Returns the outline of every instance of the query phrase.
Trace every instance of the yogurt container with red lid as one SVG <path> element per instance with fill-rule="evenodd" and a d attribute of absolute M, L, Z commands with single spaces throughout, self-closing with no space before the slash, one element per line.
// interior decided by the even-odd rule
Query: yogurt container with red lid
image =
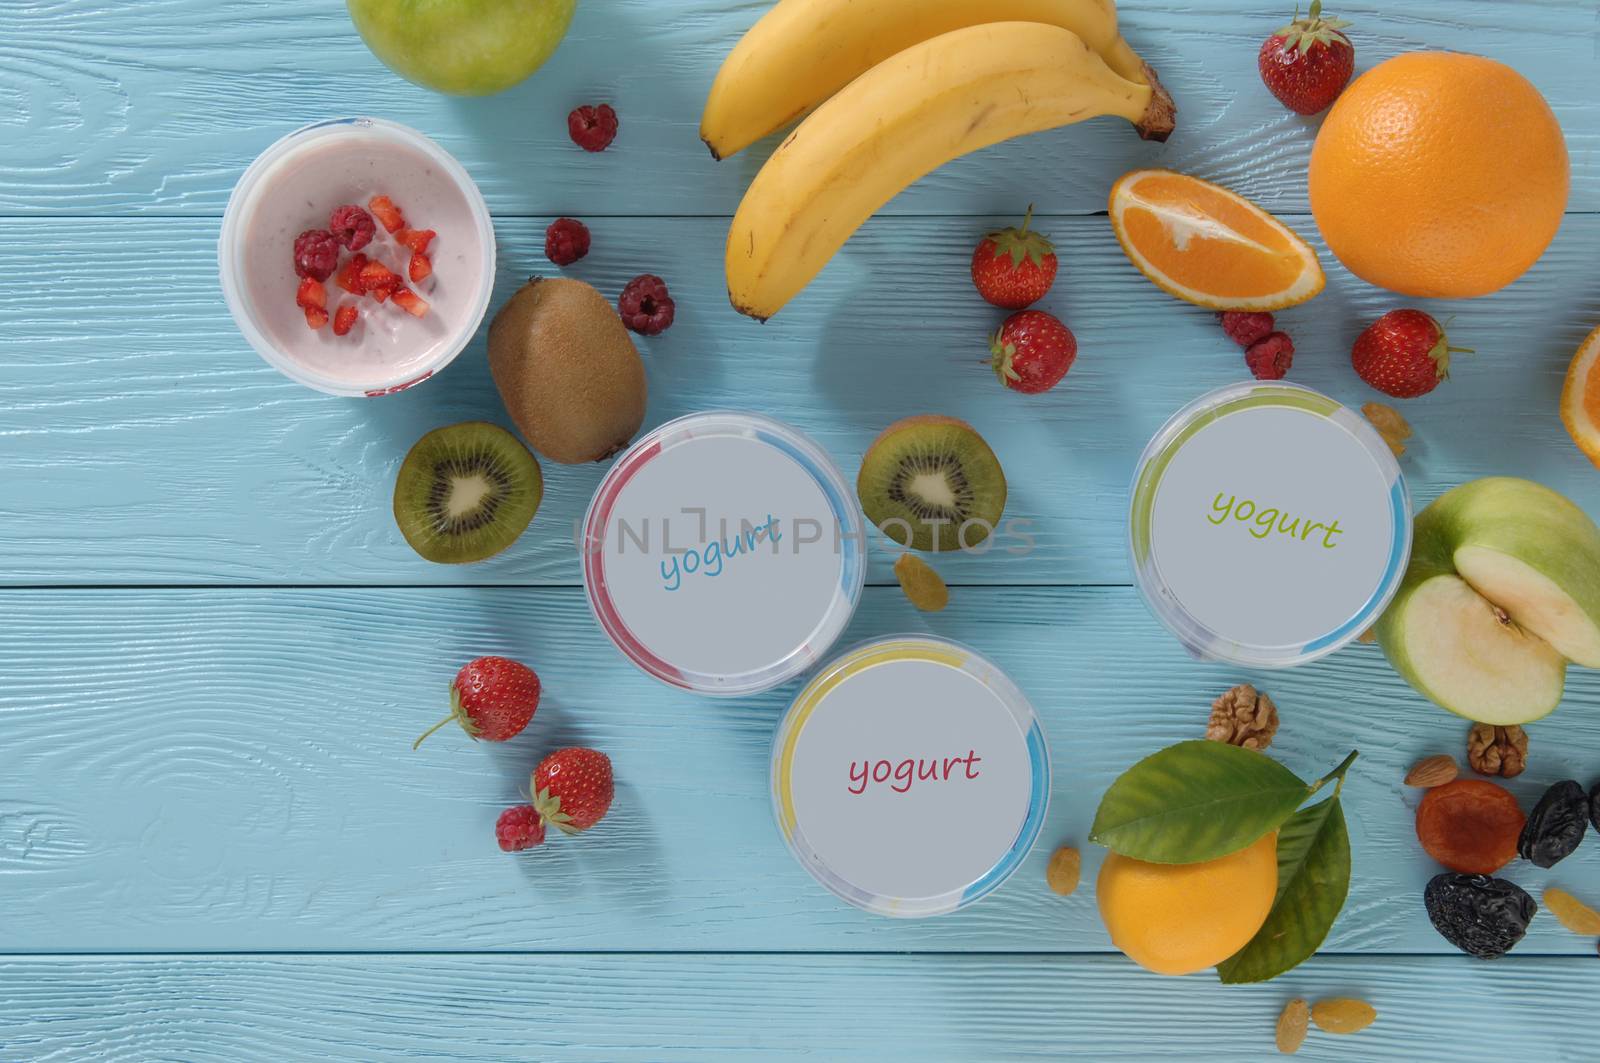
<path fill-rule="evenodd" d="M 292 132 L 265 150 L 239 179 L 226 208 L 218 247 L 220 277 L 225 299 L 240 331 L 262 358 L 295 381 L 325 393 L 354 397 L 389 395 L 423 381 L 449 364 L 472 339 L 487 310 L 495 275 L 495 240 L 489 213 L 477 186 L 457 161 L 425 135 L 397 123 L 364 117 L 324 121 Z M 407 228 L 437 233 L 426 249 L 432 273 L 414 280 L 410 268 L 413 252 L 380 222 L 370 245 L 340 252 L 340 264 L 347 264 L 354 250 L 382 264 L 427 304 L 423 317 L 404 311 L 397 300 L 349 293 L 332 276 L 322 283 L 330 319 L 340 306 L 355 307 L 357 322 L 347 335 L 336 335 L 329 324 L 313 330 L 298 299 L 293 243 L 301 232 L 327 228 L 333 208 L 351 204 L 365 210 L 376 196 L 386 196 L 401 210 Z"/>
<path fill-rule="evenodd" d="M 857 908 L 894 917 L 926 917 L 964 908 L 993 890 L 1020 866 L 1039 834 L 1048 808 L 1050 761 L 1043 729 L 1025 695 L 999 668 L 963 645 L 930 636 L 902 635 L 880 638 L 851 650 L 819 669 L 796 698 L 777 731 L 772 755 L 771 783 L 775 817 L 790 852 L 821 885 Z"/>
<path fill-rule="evenodd" d="M 1282 383 L 1242 383 L 1207 393 L 1175 414 L 1150 442 L 1139 462 L 1132 491 L 1129 521 L 1130 552 L 1137 585 L 1154 614 L 1195 656 L 1255 667 L 1286 667 L 1317 659 L 1352 641 L 1373 624 L 1396 592 L 1405 572 L 1411 545 L 1411 504 L 1396 459 L 1386 443 L 1362 416 L 1312 389 Z"/>
<path fill-rule="evenodd" d="M 825 451 L 805 435 L 773 419 L 750 413 L 709 411 L 676 419 L 643 436 L 618 458 L 594 494 L 583 525 L 582 560 L 587 598 L 603 630 L 629 661 L 666 683 L 705 694 L 731 696 L 754 693 L 782 684 L 818 662 L 846 627 L 860 598 L 865 569 L 865 525 L 851 488 Z"/>

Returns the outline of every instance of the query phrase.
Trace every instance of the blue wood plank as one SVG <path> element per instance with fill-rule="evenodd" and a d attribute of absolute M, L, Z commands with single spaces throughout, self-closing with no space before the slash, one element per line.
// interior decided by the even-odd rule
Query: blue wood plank
<path fill-rule="evenodd" d="M 385 400 L 328 399 L 285 380 L 256 357 L 233 327 L 215 287 L 214 221 L 72 219 L 0 221 L 0 364 L 3 581 L 13 583 L 577 583 L 572 531 L 604 469 L 545 464 L 546 500 L 533 526 L 511 550 L 480 566 L 429 566 L 405 546 L 391 518 L 391 487 L 401 457 L 422 432 L 456 420 L 505 418 L 487 371 L 481 336 L 438 380 Z M 667 334 L 641 341 L 652 389 L 647 425 L 707 407 L 753 408 L 812 432 L 853 481 L 862 452 L 881 428 L 908 413 L 956 413 L 988 436 L 1009 475 L 1009 516 L 1031 522 L 1032 551 L 941 560 L 946 576 L 964 583 L 1126 583 L 1123 521 L 1137 454 L 1166 417 L 1201 392 L 1248 376 L 1240 353 L 1205 311 L 1164 296 L 1126 262 L 1104 218 L 1041 219 L 1062 244 L 1063 275 L 1042 305 L 1060 314 L 1081 342 L 1077 364 L 1055 392 L 1028 398 L 1001 388 L 981 360 L 1001 315 L 976 298 L 967 275 L 971 244 L 998 219 L 876 219 L 793 306 L 763 327 L 730 310 L 718 266 L 721 220 L 594 218 L 595 250 L 571 271 L 613 296 L 640 270 L 662 273 L 678 298 L 678 321 Z M 1578 341 L 1600 322 L 1600 292 L 1590 275 L 1600 216 L 1571 216 L 1551 251 L 1529 276 L 1493 298 L 1428 305 L 1476 355 L 1457 357 L 1450 382 L 1403 406 L 1417 433 L 1402 464 L 1418 502 L 1478 475 L 1506 474 L 1538 478 L 1600 517 L 1600 474 L 1570 442 L 1556 415 L 1561 382 Z M 1333 267 L 1327 293 L 1279 316 L 1298 344 L 1291 378 L 1355 404 L 1381 397 L 1356 379 L 1347 352 L 1360 327 L 1401 302 Z M 498 303 L 530 274 L 555 272 L 543 256 L 540 222 L 501 221 Z M 871 579 L 889 583 L 893 549 L 877 549 Z M 1310 235 L 1309 218 L 1290 219 Z M 919 281 L 902 281 L 913 262 Z"/>
<path fill-rule="evenodd" d="M 1313 1031 L 1295 1059 L 1333 1063 L 1413 1063 L 1438 1060 L 1576 1063 L 1593 1058 L 1592 1000 L 1600 987 L 1600 967 L 1591 959 L 1442 960 L 1349 958 L 1315 960 L 1275 984 L 1223 987 L 1203 976 L 1163 980 L 1110 957 L 583 956 L 426 956 L 13 959 L 0 964 L 0 1052 L 29 1061 L 194 1059 L 273 1063 L 285 1060 L 635 1061 L 780 1060 L 1057 1060 L 1219 1063 L 1280 1059 L 1273 1046 L 1274 1021 L 1286 1000 L 1355 994 L 1374 1003 L 1379 1019 L 1362 1033 L 1341 1037 Z"/>
<path fill-rule="evenodd" d="M 761 0 L 592 0 L 582 3 L 566 43 L 532 80 L 500 97 L 474 101 L 439 97 L 390 75 L 362 46 L 340 4 L 326 0 L 154 0 L 110 5 L 87 0 L 10 0 L 0 11 L 0 213 L 219 213 L 243 165 L 277 137 L 302 123 L 357 112 L 400 120 L 434 135 L 474 173 L 498 215 L 611 211 L 632 214 L 729 214 L 772 141 L 720 165 L 711 159 L 696 136 L 703 99 L 721 59 L 768 5 Z M 1119 120 L 1107 119 L 998 146 L 939 170 L 889 206 L 891 213 L 990 213 L 1035 202 L 1046 212 L 1100 210 L 1115 175 L 1155 161 L 1223 181 L 1279 210 L 1305 208 L 1304 167 L 1317 124 L 1286 112 L 1261 86 L 1255 65 L 1258 46 L 1290 13 L 1280 4 L 1129 2 L 1118 4 L 1125 35 L 1159 71 L 1179 102 L 1179 131 L 1165 147 L 1141 144 Z M 1521 70 L 1547 95 L 1566 131 L 1575 161 L 1573 209 L 1600 210 L 1600 175 L 1591 163 L 1600 137 L 1600 104 L 1594 96 L 1594 16 L 1568 0 L 1534 3 L 1523 0 L 1415 0 L 1407 4 L 1341 3 L 1337 10 L 1354 20 L 1360 70 L 1405 50 L 1440 48 L 1485 53 Z M 588 156 L 568 142 L 563 118 L 573 106 L 601 98 L 617 105 L 623 124 L 617 144 L 602 157 Z"/>
<path fill-rule="evenodd" d="M 1369 645 L 1290 672 L 1263 675 L 1189 660 L 1127 588 L 958 588 L 946 613 L 918 615 L 895 589 L 870 589 L 847 641 L 899 631 L 930 631 L 978 646 L 1011 674 L 1037 707 L 1050 739 L 1055 785 L 1040 845 L 1011 881 L 973 908 L 933 920 L 894 921 L 851 910 L 811 881 L 787 853 L 772 822 L 767 776 L 772 733 L 795 688 L 719 702 L 671 690 L 633 670 L 603 638 L 577 590 L 551 588 L 0 591 L 8 651 L 0 663 L 6 770 L 0 777 L 0 879 L 6 882 L 5 950 L 18 951 L 359 949 L 1110 950 L 1091 890 L 1101 851 L 1083 841 L 1102 792 L 1120 771 L 1161 746 L 1203 733 L 1212 697 L 1247 677 L 1275 696 L 1284 720 L 1273 751 L 1307 779 L 1331 768 L 1351 747 L 1363 750 L 1345 790 L 1356 865 L 1349 904 L 1327 947 L 1335 952 L 1452 953 L 1424 916 L 1421 887 L 1438 869 L 1416 845 L 1406 767 L 1427 753 L 1463 755 L 1467 725 L 1412 694 Z M 592 744 L 613 756 L 620 785 L 614 811 L 590 834 L 510 857 L 493 844 L 494 817 L 526 791 L 529 772 L 542 754 L 566 744 Z M 546 698 L 526 734 L 502 746 L 474 744 L 452 729 L 412 752 L 411 740 L 446 712 L 446 684 L 463 661 L 486 652 L 524 658 L 542 674 Z M 1573 671 L 1566 705 L 1531 729 L 1530 771 L 1510 785 L 1527 808 L 1551 781 L 1600 775 L 1600 672 Z M 1545 873 L 1520 862 L 1506 873 L 1534 892 L 1556 882 L 1600 904 L 1600 841 Z M 1043 865 L 1061 842 L 1084 848 L 1085 887 L 1065 901 L 1045 888 Z M 1573 936 L 1542 915 L 1518 953 L 1593 954 L 1594 940 Z"/>

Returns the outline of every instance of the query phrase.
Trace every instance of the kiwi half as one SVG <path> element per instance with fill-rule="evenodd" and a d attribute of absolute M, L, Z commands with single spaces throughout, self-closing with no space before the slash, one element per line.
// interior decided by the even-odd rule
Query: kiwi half
<path fill-rule="evenodd" d="M 419 439 L 403 461 L 395 485 L 393 507 L 395 519 L 408 544 L 424 559 L 439 563 L 462 563 L 483 560 L 500 552 L 513 543 L 530 523 L 542 500 L 542 477 L 538 462 L 526 446 L 507 430 L 488 422 L 465 422 L 433 430 Z"/>
<path fill-rule="evenodd" d="M 895 542 L 919 551 L 948 551 L 976 546 L 988 538 L 1003 514 L 1007 493 L 1006 480 L 998 459 L 979 433 L 965 422 L 948 416 L 924 415 L 905 418 L 889 426 L 865 453 L 857 483 L 858 495 L 867 518 Z"/>

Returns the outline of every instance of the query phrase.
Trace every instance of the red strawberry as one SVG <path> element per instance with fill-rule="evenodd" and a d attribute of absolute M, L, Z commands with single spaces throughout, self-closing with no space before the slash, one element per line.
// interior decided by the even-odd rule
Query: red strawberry
<path fill-rule="evenodd" d="M 416 740 L 414 750 L 428 737 L 454 720 L 473 738 L 496 742 L 510 739 L 522 731 L 534 715 L 540 699 L 541 686 L 537 674 L 525 665 L 505 657 L 487 656 L 472 660 L 460 669 L 450 687 L 451 713 Z"/>
<path fill-rule="evenodd" d="M 1384 314 L 1358 337 L 1352 349 L 1352 363 L 1358 375 L 1370 386 L 1388 395 L 1399 398 L 1417 397 L 1431 391 L 1448 376 L 1450 353 L 1471 353 L 1471 349 L 1452 347 L 1441 325 L 1428 314 L 1412 309 L 1401 309 Z"/>
<path fill-rule="evenodd" d="M 522 851 L 543 843 L 545 839 L 545 826 L 539 814 L 530 804 L 507 808 L 501 813 L 496 822 L 496 837 L 500 848 L 506 852 Z"/>
<path fill-rule="evenodd" d="M 373 295 L 381 304 L 403 283 L 401 278 L 386 267 L 381 262 L 369 261 L 363 267 L 357 280 L 363 292 Z"/>
<path fill-rule="evenodd" d="M 422 230 L 403 228 L 394 233 L 396 242 L 417 254 L 425 254 L 431 242 L 438 234 L 433 230 Z"/>
<path fill-rule="evenodd" d="M 329 316 L 325 309 L 307 305 L 303 310 L 308 327 L 314 330 L 319 330 L 329 322 Z"/>
<path fill-rule="evenodd" d="M 336 336 L 345 336 L 351 331 L 359 316 L 358 308 L 352 304 L 343 304 L 338 307 L 333 319 L 333 331 Z"/>
<path fill-rule="evenodd" d="M 327 295 L 323 282 L 309 277 L 302 279 L 297 290 L 296 302 L 299 307 L 310 309 L 325 309 L 327 304 Z"/>
<path fill-rule="evenodd" d="M 1043 311 L 1025 310 L 1010 316 L 990 339 L 991 366 L 1002 383 L 1016 391 L 1032 394 L 1049 390 L 1065 376 L 1075 360 L 1077 349 L 1075 337 L 1058 319 Z"/>
<path fill-rule="evenodd" d="M 545 822 L 570 835 L 588 829 L 600 821 L 610 807 L 614 794 L 612 764 L 605 754 L 593 749 L 574 747 L 559 750 L 545 757 L 536 768 L 532 781 L 533 805 Z"/>
<path fill-rule="evenodd" d="M 1347 20 L 1321 17 L 1321 0 L 1312 0 L 1307 18 L 1301 19 L 1296 9 L 1295 20 L 1264 41 L 1258 56 L 1258 65 L 1262 80 L 1275 97 L 1288 108 L 1302 115 L 1313 115 L 1330 106 L 1349 82 L 1354 68 L 1354 48 L 1342 29 L 1350 25 Z"/>
<path fill-rule="evenodd" d="M 389 197 L 385 195 L 374 196 L 369 202 L 368 208 L 389 233 L 393 234 L 405 227 L 405 221 L 401 212 Z"/>
<path fill-rule="evenodd" d="M 981 296 L 992 305 L 1007 309 L 1022 309 L 1042 298 L 1052 286 L 1057 271 L 1058 261 L 1051 243 L 1043 234 L 1028 231 L 1032 209 L 1030 204 L 1020 229 L 1012 227 L 988 234 L 975 249 L 971 264 L 972 279 Z"/>
<path fill-rule="evenodd" d="M 400 307 L 413 316 L 419 318 L 426 316 L 431 305 L 411 290 L 402 286 L 393 291 L 393 299 L 396 305 Z"/>
<path fill-rule="evenodd" d="M 361 253 L 355 253 L 346 263 L 336 276 L 335 281 L 340 288 L 349 293 L 359 295 L 364 293 L 366 289 L 361 279 L 362 273 L 369 262 L 368 257 Z"/>
<path fill-rule="evenodd" d="M 432 274 L 431 260 L 426 254 L 414 253 L 409 260 L 408 269 L 409 278 L 413 282 L 420 282 Z"/>

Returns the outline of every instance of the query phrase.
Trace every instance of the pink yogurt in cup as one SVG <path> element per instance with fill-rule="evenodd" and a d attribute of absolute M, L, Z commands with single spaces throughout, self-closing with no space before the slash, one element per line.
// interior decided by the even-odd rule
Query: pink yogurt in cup
<path fill-rule="evenodd" d="M 322 392 L 343 396 L 378 396 L 406 389 L 448 366 L 472 338 L 486 313 L 496 269 L 492 222 L 480 191 L 460 164 L 433 141 L 406 126 L 373 118 L 350 118 L 313 124 L 289 134 L 262 153 L 239 180 L 228 203 L 219 243 L 219 267 L 225 299 L 241 332 L 263 358 L 290 378 Z M 294 297 L 300 282 L 293 265 L 293 241 L 302 230 L 327 228 L 331 210 L 346 203 L 363 207 L 376 195 L 387 195 L 404 214 L 407 227 L 434 230 L 438 234 L 428 249 L 433 275 L 413 284 L 406 273 L 410 255 L 378 222 L 375 238 L 361 252 L 399 274 L 429 305 L 427 316 L 417 319 L 395 305 L 346 293 L 331 276 L 325 284 L 330 318 L 341 304 L 357 305 L 361 318 L 348 336 L 335 336 L 330 325 L 312 331 Z"/>

